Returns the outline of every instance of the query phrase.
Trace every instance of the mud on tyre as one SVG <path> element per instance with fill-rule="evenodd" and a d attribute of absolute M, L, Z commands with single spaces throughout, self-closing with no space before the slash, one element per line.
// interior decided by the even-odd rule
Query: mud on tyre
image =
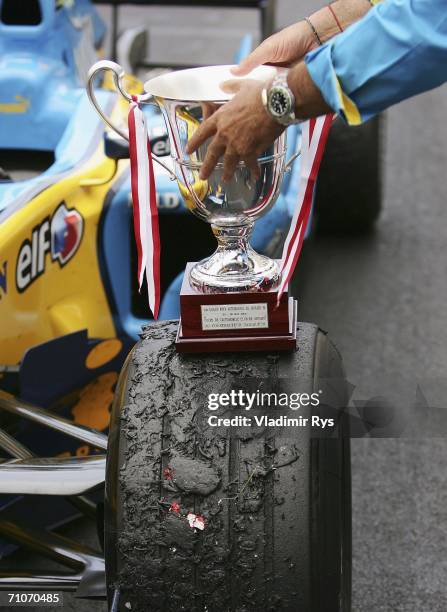
<path fill-rule="evenodd" d="M 206 380 L 230 391 L 233 381 L 246 377 L 265 379 L 266 389 L 276 389 L 279 378 L 294 377 L 303 383 L 299 390 L 312 392 L 323 378 L 338 380 L 341 406 L 346 399 L 340 355 L 322 331 L 312 324 L 299 323 L 299 349 L 293 354 L 250 353 L 190 356 L 176 354 L 174 347 L 176 321 L 149 325 L 123 368 L 112 416 L 106 486 L 106 534 L 105 541 L 109 605 L 115 600 L 116 610 L 211 612 L 285 611 L 304 612 L 348 612 L 350 608 L 350 569 L 351 557 L 349 437 L 341 410 L 338 437 L 311 438 L 310 428 L 294 428 L 287 441 L 269 431 L 260 436 L 238 435 L 237 430 L 227 435 L 207 425 Z M 205 530 L 192 529 L 185 517 L 188 511 L 205 518 Z"/>

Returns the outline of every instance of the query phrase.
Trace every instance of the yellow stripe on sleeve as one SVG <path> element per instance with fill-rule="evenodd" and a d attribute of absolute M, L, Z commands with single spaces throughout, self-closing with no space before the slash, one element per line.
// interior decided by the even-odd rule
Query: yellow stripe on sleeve
<path fill-rule="evenodd" d="M 359 125 L 363 122 L 359 111 L 355 103 L 344 93 L 338 80 L 334 73 L 334 78 L 338 95 L 341 108 L 349 125 Z"/>

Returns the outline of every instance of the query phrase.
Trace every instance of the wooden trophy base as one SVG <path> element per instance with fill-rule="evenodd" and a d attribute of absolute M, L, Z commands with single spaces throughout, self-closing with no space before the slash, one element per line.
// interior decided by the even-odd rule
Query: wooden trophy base
<path fill-rule="evenodd" d="M 196 291 L 189 283 L 189 272 L 194 262 L 187 264 L 180 295 L 180 305 L 181 315 L 175 345 L 178 352 L 189 353 L 247 351 L 292 351 L 296 349 L 297 301 L 289 296 L 286 289 L 277 307 L 277 290 L 273 289 L 265 292 L 246 292 L 202 294 Z"/>

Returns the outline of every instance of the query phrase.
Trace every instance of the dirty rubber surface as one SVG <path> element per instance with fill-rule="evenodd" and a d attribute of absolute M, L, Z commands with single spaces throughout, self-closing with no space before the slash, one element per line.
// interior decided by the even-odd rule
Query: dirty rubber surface
<path fill-rule="evenodd" d="M 235 496 L 239 487 L 239 467 L 234 444 L 241 445 L 240 439 L 231 442 L 206 426 L 206 395 L 208 388 L 203 382 L 212 377 L 216 393 L 228 377 L 245 375 L 266 376 L 275 370 L 275 362 L 261 363 L 261 367 L 244 361 L 231 367 L 228 359 L 218 357 L 207 359 L 177 357 L 173 344 L 177 326 L 161 324 L 147 331 L 148 339 L 136 348 L 130 373 L 132 388 L 123 411 L 123 455 L 120 472 L 123 512 L 118 548 L 127 566 L 119 573 L 123 601 L 129 600 L 133 608 L 140 609 L 145 603 L 150 608 L 172 610 L 203 610 L 203 601 L 194 598 L 194 590 L 208 592 L 209 609 L 227 609 L 237 593 L 241 606 L 260 607 L 265 595 L 262 589 L 241 589 L 243 581 L 250 579 L 254 569 L 252 559 L 257 547 L 257 542 L 264 529 L 264 514 L 257 511 L 262 507 L 266 476 L 270 481 L 274 455 L 262 457 L 263 440 L 255 446 L 259 456 L 247 457 L 245 482 L 256 463 L 265 463 L 265 473 L 252 478 L 247 493 L 247 508 L 237 508 L 234 518 L 227 515 L 228 501 L 221 499 Z M 190 512 L 204 517 L 205 528 L 201 533 L 191 529 L 185 516 Z M 137 593 L 136 584 L 148 584 L 152 586 Z M 227 582 L 229 573 L 235 593 L 231 593 Z M 237 546 L 233 539 L 238 537 L 243 546 Z M 267 559 L 260 566 L 271 564 L 273 559 Z M 237 548 L 237 555 L 232 555 L 231 548 Z M 238 524 L 234 534 L 233 521 Z M 237 575 L 230 574 L 238 567 Z"/>
<path fill-rule="evenodd" d="M 148 327 L 132 356 L 128 377 L 131 382 L 124 398 L 121 420 L 122 435 L 119 464 L 118 522 L 118 576 L 110 578 L 121 590 L 121 610 L 129 603 L 132 609 L 195 612 L 262 611 L 309 609 L 311 594 L 310 558 L 323 566 L 331 556 L 339 561 L 341 544 L 337 538 L 337 503 L 335 496 L 331 505 L 322 503 L 318 512 L 310 502 L 312 485 L 312 499 L 320 500 L 319 483 L 326 477 L 334 491 L 339 490 L 340 444 L 335 440 L 309 442 L 309 428 L 296 428 L 281 439 L 272 429 L 254 426 L 229 432 L 208 426 L 207 393 L 228 392 L 245 378 L 263 379 L 263 392 L 278 390 L 278 377 L 296 376 L 305 392 L 313 389 L 314 362 L 322 378 L 341 375 L 338 355 L 315 326 L 300 325 L 301 350 L 292 355 L 240 354 L 200 357 L 178 355 L 173 345 L 177 324 L 159 323 Z M 311 512 L 316 531 L 332 521 L 326 514 L 329 507 L 334 523 L 330 529 L 335 534 L 331 541 L 325 540 L 324 553 L 321 557 L 309 528 Z M 338 582 L 326 587 L 328 600 L 339 601 Z M 187 519 L 192 512 L 206 527 L 192 530 Z M 232 408 L 221 408 L 216 416 L 231 416 Z M 314 346 L 319 346 L 319 358 L 314 360 Z M 331 459 L 315 459 L 317 451 Z"/>

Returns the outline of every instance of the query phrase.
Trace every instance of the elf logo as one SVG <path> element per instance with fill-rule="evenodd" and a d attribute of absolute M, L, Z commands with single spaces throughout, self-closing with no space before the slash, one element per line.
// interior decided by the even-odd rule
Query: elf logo
<path fill-rule="evenodd" d="M 17 257 L 16 274 L 16 284 L 19 292 L 23 292 L 40 276 L 45 272 L 46 262 L 46 256 L 50 251 L 52 261 L 57 261 L 62 268 L 74 256 L 81 242 L 83 231 L 84 220 L 77 210 L 67 208 L 65 203 L 61 203 L 51 218 L 47 217 L 37 226 L 32 230 L 31 239 L 26 239 L 22 244 Z"/>

